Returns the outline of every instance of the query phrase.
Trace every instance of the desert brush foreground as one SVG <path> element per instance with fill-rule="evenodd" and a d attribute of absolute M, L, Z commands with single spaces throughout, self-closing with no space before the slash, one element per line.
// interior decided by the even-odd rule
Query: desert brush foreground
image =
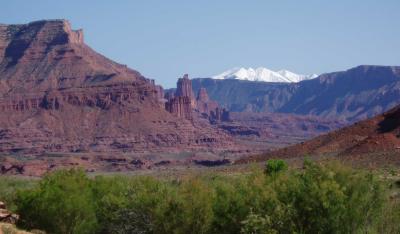
<path fill-rule="evenodd" d="M 188 173 L 177 177 L 158 177 L 154 175 L 141 176 L 123 175 L 101 175 L 89 177 L 80 169 L 63 170 L 52 173 L 39 180 L 35 180 L 18 177 L 5 177 L 0 183 L 0 199 L 5 200 L 13 210 L 20 215 L 17 226 L 25 230 L 40 230 L 49 233 L 399 233 L 400 203 L 400 179 L 398 170 L 369 171 L 349 168 L 337 162 L 315 162 L 305 159 L 301 168 L 288 168 L 287 162 L 280 160 L 270 160 L 261 168 L 257 166 L 250 167 L 241 173 L 209 172 L 204 171 L 196 175 Z"/>

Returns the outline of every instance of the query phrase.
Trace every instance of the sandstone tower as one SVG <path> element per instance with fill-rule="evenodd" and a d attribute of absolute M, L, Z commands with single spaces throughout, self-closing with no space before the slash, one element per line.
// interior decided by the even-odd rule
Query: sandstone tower
<path fill-rule="evenodd" d="M 195 107 L 195 101 L 193 93 L 191 80 L 189 78 L 187 73 L 183 77 L 178 79 L 177 84 L 177 89 L 174 95 L 168 95 L 168 100 L 165 105 L 165 109 L 176 116 L 185 118 L 191 120 L 192 118 L 192 111 Z"/>
<path fill-rule="evenodd" d="M 176 116 L 184 118 L 191 120 L 193 119 L 193 111 L 200 113 L 204 117 L 209 119 L 211 123 L 215 123 L 223 121 L 229 121 L 229 112 L 224 109 L 219 108 L 218 103 L 210 99 L 205 88 L 200 88 L 196 99 L 192 87 L 192 83 L 187 74 L 186 73 L 183 77 L 178 79 L 177 84 L 177 88 L 175 93 L 166 93 L 165 98 L 167 101 L 165 104 L 165 109 L 169 112 Z"/>
<path fill-rule="evenodd" d="M 192 109 L 196 107 L 196 100 L 193 91 L 192 87 L 192 83 L 190 79 L 189 78 L 188 74 L 184 74 L 184 76 L 183 77 L 178 79 L 177 84 L 177 89 L 175 95 L 175 96 L 180 97 L 189 97 L 190 99 Z"/>

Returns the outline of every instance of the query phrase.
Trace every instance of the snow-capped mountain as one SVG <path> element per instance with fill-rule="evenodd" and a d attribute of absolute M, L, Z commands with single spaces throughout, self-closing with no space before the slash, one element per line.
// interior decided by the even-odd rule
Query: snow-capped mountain
<path fill-rule="evenodd" d="M 273 71 L 263 67 L 260 67 L 255 69 L 251 68 L 245 69 L 247 68 L 233 68 L 213 77 L 213 79 L 236 79 L 254 81 L 273 82 L 277 82 L 294 83 L 299 82 L 305 80 L 316 78 L 317 76 L 316 74 L 310 75 L 302 75 L 298 74 L 285 70 Z"/>

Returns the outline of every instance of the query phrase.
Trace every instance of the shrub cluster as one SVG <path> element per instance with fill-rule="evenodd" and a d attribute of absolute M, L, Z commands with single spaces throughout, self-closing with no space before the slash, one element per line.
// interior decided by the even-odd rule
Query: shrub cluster
<path fill-rule="evenodd" d="M 363 233 L 384 233 L 390 225 L 390 232 L 396 233 L 400 230 L 383 220 L 384 208 L 387 203 L 384 184 L 371 173 L 346 168 L 338 164 L 320 165 L 306 161 L 303 170 L 285 170 L 288 166 L 282 161 L 269 161 L 264 172 L 256 171 L 250 174 L 233 177 L 214 175 L 176 180 L 163 180 L 150 177 L 105 177 L 101 176 L 90 179 L 80 170 L 59 171 L 45 177 L 35 188 L 18 192 L 16 202 L 21 219 L 20 226 L 30 229 L 34 228 L 44 230 L 50 233 L 207 233 Z"/>
<path fill-rule="evenodd" d="M 36 185 L 37 181 L 28 179 L 26 178 L 20 178 L 9 176 L 1 176 L 0 179 L 0 201 L 5 202 L 6 205 L 8 210 L 15 211 L 17 206 L 13 205 L 17 195 L 17 191 L 19 190 L 26 189 L 24 190 L 29 189 Z"/>

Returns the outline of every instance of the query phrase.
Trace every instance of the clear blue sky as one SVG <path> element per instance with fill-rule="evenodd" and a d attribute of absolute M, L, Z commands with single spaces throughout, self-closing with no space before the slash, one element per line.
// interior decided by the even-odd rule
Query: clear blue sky
<path fill-rule="evenodd" d="M 329 72 L 346 69 L 361 64 L 400 65 L 400 0 L 375 1 L 369 0 L 360 1 L 338 0 L 301 1 L 233 0 L 159 0 L 127 1 L 120 0 L 98 1 L 82 0 L 50 1 L 39 0 L 31 1 L 10 0 L 1 2 L 0 15 L 0 23 L 25 23 L 34 20 L 64 18 L 70 20 L 74 29 L 83 28 L 86 43 L 99 52 L 116 61 L 139 71 L 144 75 L 154 79 L 165 87 L 175 86 L 176 78 L 187 72 L 192 77 L 208 77 L 237 66 L 253 67 L 264 66 L 274 70 L 285 69 L 304 74 Z"/>

